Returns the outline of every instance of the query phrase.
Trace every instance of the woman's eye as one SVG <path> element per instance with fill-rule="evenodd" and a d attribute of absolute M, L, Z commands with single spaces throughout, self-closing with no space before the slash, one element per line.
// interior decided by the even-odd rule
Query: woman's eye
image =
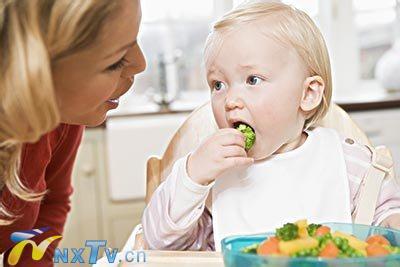
<path fill-rule="evenodd" d="M 116 71 L 121 69 L 126 66 L 127 60 L 124 58 L 122 58 L 122 59 L 106 68 L 107 73 L 108 72 L 111 72 Z"/>
<path fill-rule="evenodd" d="M 249 76 L 247 80 L 247 83 L 251 85 L 258 85 L 262 80 L 262 78 L 252 75 L 253 76 Z"/>
<path fill-rule="evenodd" d="M 215 83 L 214 81 L 213 88 L 214 90 L 219 91 L 225 88 L 225 87 L 224 83 L 220 81 L 216 81 Z"/>

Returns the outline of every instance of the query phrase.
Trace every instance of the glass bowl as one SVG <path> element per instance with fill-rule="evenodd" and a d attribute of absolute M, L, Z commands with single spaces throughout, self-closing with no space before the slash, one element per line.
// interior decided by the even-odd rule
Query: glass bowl
<path fill-rule="evenodd" d="M 265 234 L 242 236 L 233 236 L 225 238 L 221 241 L 223 257 L 225 266 L 230 267 L 318 267 L 395 267 L 400 267 L 400 255 L 390 255 L 383 257 L 327 259 L 317 258 L 313 257 L 297 258 L 262 256 L 254 254 L 248 254 L 241 252 L 241 249 L 252 244 L 261 242 L 268 237 L 276 235 L 274 231 Z M 340 223 L 322 223 L 331 228 L 332 232 L 339 231 L 353 235 L 361 240 L 365 240 L 372 235 L 383 235 L 388 239 L 392 246 L 400 246 L 400 231 L 387 228 L 377 227 L 365 225 Z"/>

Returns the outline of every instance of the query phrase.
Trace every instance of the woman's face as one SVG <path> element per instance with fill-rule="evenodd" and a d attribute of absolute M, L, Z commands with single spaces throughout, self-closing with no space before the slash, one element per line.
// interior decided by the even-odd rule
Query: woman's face
<path fill-rule="evenodd" d="M 121 5 L 105 23 L 95 45 L 61 59 L 53 65 L 53 75 L 55 90 L 61 117 L 63 123 L 93 126 L 101 124 L 105 120 L 107 111 L 117 108 L 120 97 L 127 92 L 134 82 L 134 76 L 145 69 L 146 63 L 142 52 L 137 42 L 137 38 L 141 17 L 140 0 L 122 0 L 117 2 Z"/>

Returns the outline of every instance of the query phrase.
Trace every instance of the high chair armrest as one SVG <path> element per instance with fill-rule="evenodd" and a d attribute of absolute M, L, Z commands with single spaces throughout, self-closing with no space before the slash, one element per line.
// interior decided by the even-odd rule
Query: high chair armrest
<path fill-rule="evenodd" d="M 143 250 L 148 248 L 147 244 L 145 242 L 143 234 L 143 229 L 141 224 L 137 224 L 128 239 L 123 248 L 123 251 L 136 250 Z"/>
<path fill-rule="evenodd" d="M 135 226 L 135 227 L 121 251 L 117 254 L 116 258 L 115 263 L 108 263 L 107 257 L 105 255 L 100 259 L 98 260 L 96 264 L 92 265 L 92 266 L 96 267 L 105 266 L 113 266 L 117 267 L 119 262 L 119 260 L 123 260 L 124 256 L 127 251 L 140 250 L 144 250 L 148 247 L 145 242 L 143 234 L 143 229 L 141 224 L 139 224 Z"/>

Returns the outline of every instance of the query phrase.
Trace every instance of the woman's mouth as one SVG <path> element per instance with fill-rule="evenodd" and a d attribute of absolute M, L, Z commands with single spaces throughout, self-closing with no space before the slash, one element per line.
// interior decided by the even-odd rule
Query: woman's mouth
<path fill-rule="evenodd" d="M 115 104 L 119 104 L 119 98 L 115 98 L 117 99 L 113 99 L 107 100 L 107 102 Z"/>
<path fill-rule="evenodd" d="M 114 98 L 116 99 L 110 99 L 105 102 L 107 103 L 109 108 L 112 109 L 114 109 L 118 107 L 119 103 L 119 98 Z"/>

